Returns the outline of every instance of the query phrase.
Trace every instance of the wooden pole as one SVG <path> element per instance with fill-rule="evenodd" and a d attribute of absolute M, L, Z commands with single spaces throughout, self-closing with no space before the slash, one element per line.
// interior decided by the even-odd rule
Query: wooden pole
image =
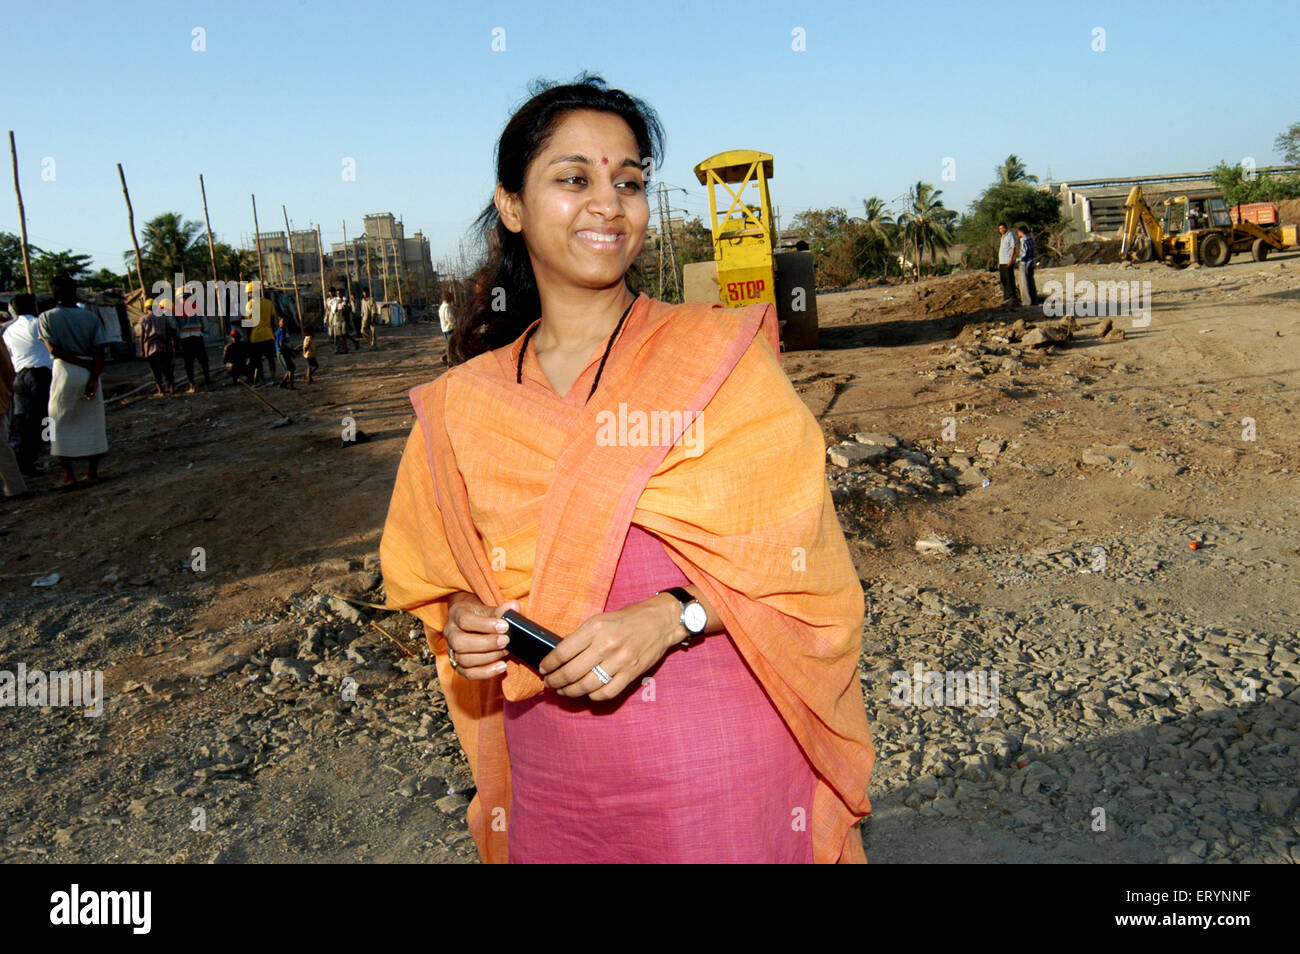
<path fill-rule="evenodd" d="M 225 313 L 225 295 L 217 293 L 220 281 L 216 262 L 214 243 L 211 227 L 203 175 L 199 175 L 207 233 L 207 242 L 209 250 L 214 293 L 217 297 L 218 317 L 220 332 L 223 342 L 228 332 Z"/>
<path fill-rule="evenodd" d="M 351 265 L 349 255 L 349 251 L 346 228 L 346 220 L 342 220 L 343 242 L 345 264 L 345 270 L 346 300 L 351 301 Z"/>
<path fill-rule="evenodd" d="M 328 299 L 327 297 L 325 271 L 320 229 L 319 224 L 316 228 L 316 240 L 320 272 L 320 278 L 323 309 Z M 324 322 L 324 313 L 322 316 L 322 325 Z"/>
<path fill-rule="evenodd" d="M 18 216 L 20 221 L 20 232 L 21 254 L 23 262 L 26 286 L 26 291 L 30 294 L 34 293 L 34 288 L 32 276 L 26 224 L 25 211 L 20 189 L 18 166 L 14 133 L 10 129 L 9 136 L 11 152 L 14 187 L 17 199 Z"/>
<path fill-rule="evenodd" d="M 292 242 L 292 235 L 286 209 L 282 203 L 286 234 L 286 240 L 288 247 L 296 306 L 300 327 L 300 334 L 306 334 L 305 318 L 302 310 L 299 287 L 296 270 L 296 261 L 294 257 Z"/>
<path fill-rule="evenodd" d="M 258 259 L 258 278 L 262 285 L 264 291 L 267 283 L 267 278 L 264 270 L 262 249 L 260 241 L 260 232 L 258 224 L 258 219 L 256 207 L 255 195 L 252 195 L 252 205 L 255 230 L 255 243 Z"/>
<path fill-rule="evenodd" d="M 128 219 L 132 242 L 136 257 L 137 275 L 142 296 L 141 303 L 142 310 L 147 297 L 142 272 L 142 258 L 134 227 L 133 209 L 121 162 L 117 166 L 128 211 Z"/>
<path fill-rule="evenodd" d="M 367 284 L 371 298 L 373 300 L 375 292 L 371 275 L 371 257 L 369 245 L 369 238 L 366 234 L 364 242 L 366 254 L 366 266 Z"/>
<path fill-rule="evenodd" d="M 404 312 L 404 307 L 401 276 L 402 265 L 401 254 L 402 250 L 397 245 L 396 240 L 394 240 L 394 249 L 395 253 L 394 260 L 395 279 L 396 283 L 398 303 L 402 306 Z M 405 314 L 403 318 L 405 321 Z"/>
<path fill-rule="evenodd" d="M 382 235 L 380 235 L 382 276 L 384 291 L 384 300 L 388 301 L 390 298 L 388 272 L 388 266 L 387 245 Z"/>
<path fill-rule="evenodd" d="M 425 251 L 425 247 L 427 243 L 427 239 L 422 232 L 417 232 L 419 239 L 421 266 L 424 278 L 424 292 L 426 300 L 426 309 L 433 293 L 429 261 L 430 256 L 426 256 Z"/>

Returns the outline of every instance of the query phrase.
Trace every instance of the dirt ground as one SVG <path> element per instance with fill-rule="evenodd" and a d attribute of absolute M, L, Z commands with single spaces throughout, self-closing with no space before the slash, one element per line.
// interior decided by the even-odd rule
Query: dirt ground
<path fill-rule="evenodd" d="M 1212 269 L 1077 265 L 1072 279 L 1150 281 L 1153 319 L 1143 328 L 1116 317 L 1123 340 L 1097 338 L 1094 318 L 1080 318 L 1073 340 L 1046 350 L 1026 349 L 1003 333 L 1015 319 L 1044 322 L 1040 310 L 1000 307 L 996 276 L 973 273 L 818 296 L 822 349 L 786 355 L 785 369 L 834 445 L 890 446 L 872 465 L 828 463 L 828 474 L 868 599 L 862 677 L 878 752 L 865 838 L 871 861 L 1300 861 L 1300 735 L 1296 400 L 1300 366 L 1300 254 Z M 290 423 L 241 388 L 215 385 L 191 396 L 131 397 L 110 405 L 104 483 L 58 495 L 39 477 L 36 498 L 0 507 L 0 668 L 104 670 L 105 713 L 97 718 L 57 707 L 5 709 L 0 754 L 11 781 L 0 794 L 0 861 L 474 861 L 462 812 L 471 784 L 412 618 L 383 612 L 376 553 L 395 468 L 413 418 L 406 391 L 442 372 L 443 339 L 432 324 L 380 330 L 380 351 L 323 356 L 317 384 L 259 391 Z M 951 706 L 926 709 L 891 706 L 890 674 L 914 667 L 1000 671 L 1004 704 L 991 720 Z M 112 366 L 104 382 L 109 399 L 148 379 L 142 362 Z M 1066 281 L 1066 269 L 1047 269 L 1037 282 Z"/>

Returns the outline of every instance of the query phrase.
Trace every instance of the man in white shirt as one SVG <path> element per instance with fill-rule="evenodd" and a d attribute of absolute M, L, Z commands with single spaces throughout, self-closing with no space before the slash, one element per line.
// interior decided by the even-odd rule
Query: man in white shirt
<path fill-rule="evenodd" d="M 336 289 L 330 287 L 328 295 L 324 301 L 324 314 L 323 323 L 331 343 L 334 343 L 335 319 Z"/>
<path fill-rule="evenodd" d="M 448 350 L 443 359 L 443 364 L 450 364 L 449 354 L 451 334 L 454 330 L 454 318 L 448 292 L 444 292 L 439 310 L 439 318 L 441 330 L 444 335 Z"/>
<path fill-rule="evenodd" d="M 17 459 L 20 472 L 27 477 L 37 475 L 35 464 L 44 447 L 41 435 L 48 408 L 53 359 L 48 349 L 37 333 L 36 298 L 30 294 L 14 295 L 10 305 L 10 312 L 15 318 L 5 329 L 3 336 L 16 372 L 13 400 L 13 431 L 18 440 Z"/>
<path fill-rule="evenodd" d="M 336 354 L 349 354 L 349 329 L 347 325 L 345 312 L 344 308 L 346 301 L 340 289 L 331 289 L 331 298 L 327 308 L 327 314 Z"/>
<path fill-rule="evenodd" d="M 1015 304 L 1017 300 L 1014 272 L 1014 263 L 1016 256 L 1016 243 L 1014 234 L 1010 231 L 1005 223 L 999 223 L 997 227 L 1001 237 L 999 247 L 998 259 L 999 275 L 1003 293 L 1004 303 Z"/>

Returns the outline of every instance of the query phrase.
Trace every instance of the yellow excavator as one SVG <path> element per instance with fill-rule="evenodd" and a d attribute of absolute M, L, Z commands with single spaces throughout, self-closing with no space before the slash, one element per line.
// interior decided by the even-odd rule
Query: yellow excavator
<path fill-rule="evenodd" d="M 1251 221 L 1233 222 L 1224 199 L 1218 196 L 1190 197 L 1186 195 L 1164 200 L 1161 204 L 1162 215 L 1158 217 L 1146 201 L 1139 186 L 1133 186 L 1127 198 L 1122 251 L 1127 258 L 1142 262 L 1160 260 L 1173 267 L 1185 267 L 1194 262 L 1209 267 L 1218 267 L 1227 264 L 1233 253 L 1250 251 L 1256 262 L 1263 262 L 1271 251 L 1280 251 L 1299 244 L 1296 225 L 1265 229 Z"/>

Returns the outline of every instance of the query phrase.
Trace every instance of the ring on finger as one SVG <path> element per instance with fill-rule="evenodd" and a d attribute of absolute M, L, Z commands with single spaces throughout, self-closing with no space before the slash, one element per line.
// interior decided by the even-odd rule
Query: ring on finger
<path fill-rule="evenodd" d="M 595 666 L 592 671 L 600 680 L 603 685 L 607 685 L 612 681 L 612 677 L 599 665 Z"/>
<path fill-rule="evenodd" d="M 459 667 L 454 651 L 448 645 L 448 655 L 450 663 L 453 669 L 458 671 Z"/>

